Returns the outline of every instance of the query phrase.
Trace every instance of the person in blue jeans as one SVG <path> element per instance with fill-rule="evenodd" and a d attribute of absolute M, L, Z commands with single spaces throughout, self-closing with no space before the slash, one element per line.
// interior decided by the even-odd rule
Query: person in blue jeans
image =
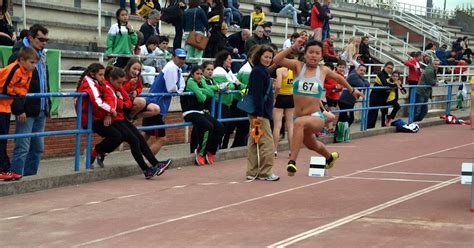
<path fill-rule="evenodd" d="M 416 105 L 415 107 L 414 122 L 422 121 L 426 115 L 428 111 L 428 106 L 427 104 L 432 95 L 432 86 L 436 86 L 437 82 L 436 77 L 436 73 L 441 63 L 440 59 L 434 59 L 431 64 L 424 70 L 420 79 L 418 86 L 431 86 L 429 87 L 416 87 L 416 104 L 423 103 L 425 104 L 421 105 Z"/>
<path fill-rule="evenodd" d="M 28 36 L 18 42 L 12 49 L 12 55 L 8 61 L 14 61 L 17 57 L 19 52 L 22 47 L 31 47 L 37 52 L 40 59 L 37 63 L 31 81 L 27 94 L 34 93 L 49 93 L 49 88 L 47 80 L 46 54 L 44 50 L 46 44 L 48 40 L 48 30 L 44 27 L 38 24 L 34 24 L 29 30 Z M 15 134 L 35 133 L 44 132 L 45 127 L 46 117 L 49 116 L 51 103 L 49 98 L 16 98 L 11 106 L 12 112 L 15 116 L 16 126 Z M 44 137 L 32 137 L 26 138 L 16 139 L 11 162 L 11 169 L 14 173 L 25 176 L 36 175 L 44 149 Z"/>
<path fill-rule="evenodd" d="M 130 14 L 132 15 L 136 15 L 136 5 L 135 0 L 130 0 Z M 120 0 L 120 7 L 122 8 L 126 8 L 126 0 Z"/>

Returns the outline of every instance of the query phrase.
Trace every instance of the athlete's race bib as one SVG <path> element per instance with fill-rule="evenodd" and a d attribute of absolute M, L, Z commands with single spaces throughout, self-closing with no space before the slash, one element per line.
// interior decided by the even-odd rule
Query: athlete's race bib
<path fill-rule="evenodd" d="M 308 82 L 299 82 L 297 91 L 301 94 L 312 94 L 310 95 L 319 94 L 320 92 L 320 86 L 318 83 Z"/>

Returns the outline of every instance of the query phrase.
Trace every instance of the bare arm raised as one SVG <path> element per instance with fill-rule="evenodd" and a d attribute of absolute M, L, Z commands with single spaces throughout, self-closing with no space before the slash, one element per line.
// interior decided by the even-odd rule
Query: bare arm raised
<path fill-rule="evenodd" d="M 292 70 L 295 74 L 297 76 L 302 68 L 302 64 L 299 60 L 295 59 L 290 59 L 286 58 L 287 56 L 293 52 L 298 51 L 303 45 L 306 41 L 306 39 L 302 37 L 299 37 L 294 43 L 292 46 L 280 52 L 274 57 L 273 61 L 274 63 Z"/>

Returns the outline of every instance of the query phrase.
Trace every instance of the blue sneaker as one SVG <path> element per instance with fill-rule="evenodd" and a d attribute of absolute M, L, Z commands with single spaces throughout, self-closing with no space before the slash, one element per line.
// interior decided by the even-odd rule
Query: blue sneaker
<path fill-rule="evenodd" d="M 158 161 L 160 162 L 153 167 L 158 169 L 157 177 L 158 176 L 159 176 L 163 174 L 168 168 L 172 163 L 172 161 L 173 160 L 169 159 L 164 161 Z"/>
<path fill-rule="evenodd" d="M 157 167 L 150 167 L 144 171 L 144 174 L 146 179 L 150 179 L 155 176 L 159 172 L 159 168 Z"/>

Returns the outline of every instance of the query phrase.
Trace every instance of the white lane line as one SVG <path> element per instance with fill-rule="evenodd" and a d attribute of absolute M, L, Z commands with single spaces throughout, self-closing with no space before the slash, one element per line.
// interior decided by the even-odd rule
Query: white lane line
<path fill-rule="evenodd" d="M 249 199 L 231 204 L 218 207 L 200 212 L 168 220 L 161 222 L 156 223 L 125 231 L 101 238 L 78 244 L 72 247 L 79 247 L 83 246 L 97 243 L 101 242 L 126 235 L 144 230 L 165 224 L 194 217 L 214 212 L 236 206 L 242 205 L 246 203 L 252 202 L 274 196 L 309 187 L 327 182 L 333 181 L 337 179 L 333 177 L 328 179 L 304 185 L 269 194 L 262 196 Z M 474 143 L 469 143 L 467 144 L 461 145 L 422 155 L 415 157 L 419 158 L 435 154 L 444 152 L 466 146 L 474 144 Z M 375 167 L 370 169 L 381 168 L 387 166 L 412 160 L 414 159 L 405 159 L 399 161 L 393 162 Z M 364 171 L 357 171 L 352 173 L 345 175 L 346 177 L 358 174 Z M 458 180 L 460 178 L 455 178 Z"/>
<path fill-rule="evenodd" d="M 171 187 L 173 188 L 183 188 L 187 186 L 188 185 L 178 185 L 176 186 Z"/>
<path fill-rule="evenodd" d="M 460 178 L 454 178 L 449 180 L 409 194 L 370 208 L 337 220 L 333 222 L 327 224 L 307 231 L 267 246 L 269 248 L 279 248 L 286 247 L 290 245 L 317 235 L 322 233 L 353 221 L 363 217 L 374 213 L 395 205 L 409 200 L 420 196 L 439 189 L 450 185 L 460 181 Z"/>
<path fill-rule="evenodd" d="M 384 181 L 391 181 L 410 182 L 416 182 L 435 183 L 439 183 L 444 181 L 436 180 L 424 180 L 410 179 L 392 178 L 378 178 L 362 177 L 358 177 L 350 176 L 352 177 L 343 176 L 339 176 L 335 178 L 342 179 L 350 179 L 365 180 Z"/>
<path fill-rule="evenodd" d="M 83 205 L 92 205 L 97 204 L 103 202 L 101 201 L 90 201 L 92 202 L 88 202 Z"/>
<path fill-rule="evenodd" d="M 11 220 L 21 218 L 25 216 L 20 216 L 22 215 L 18 216 L 13 216 L 0 219 L 0 221 L 7 220 Z"/>
<path fill-rule="evenodd" d="M 130 195 L 120 196 L 115 199 L 122 199 L 138 196 L 143 194 L 132 194 Z"/>
<path fill-rule="evenodd" d="M 209 182 L 211 183 L 197 183 L 197 185 L 206 186 L 214 185 L 221 184 L 219 183 L 215 183 Z"/>
<path fill-rule="evenodd" d="M 62 211 L 67 209 L 69 208 L 55 208 L 50 210 L 49 211 L 49 212 L 53 212 Z"/>
<path fill-rule="evenodd" d="M 365 171 L 363 172 L 369 173 L 373 173 L 390 174 L 396 174 L 413 175 L 431 176 L 439 176 L 454 177 L 461 176 L 457 174 L 448 174 L 430 173 L 424 173 L 408 172 L 404 172 L 386 171 L 375 171 L 371 170 L 369 171 Z"/>

